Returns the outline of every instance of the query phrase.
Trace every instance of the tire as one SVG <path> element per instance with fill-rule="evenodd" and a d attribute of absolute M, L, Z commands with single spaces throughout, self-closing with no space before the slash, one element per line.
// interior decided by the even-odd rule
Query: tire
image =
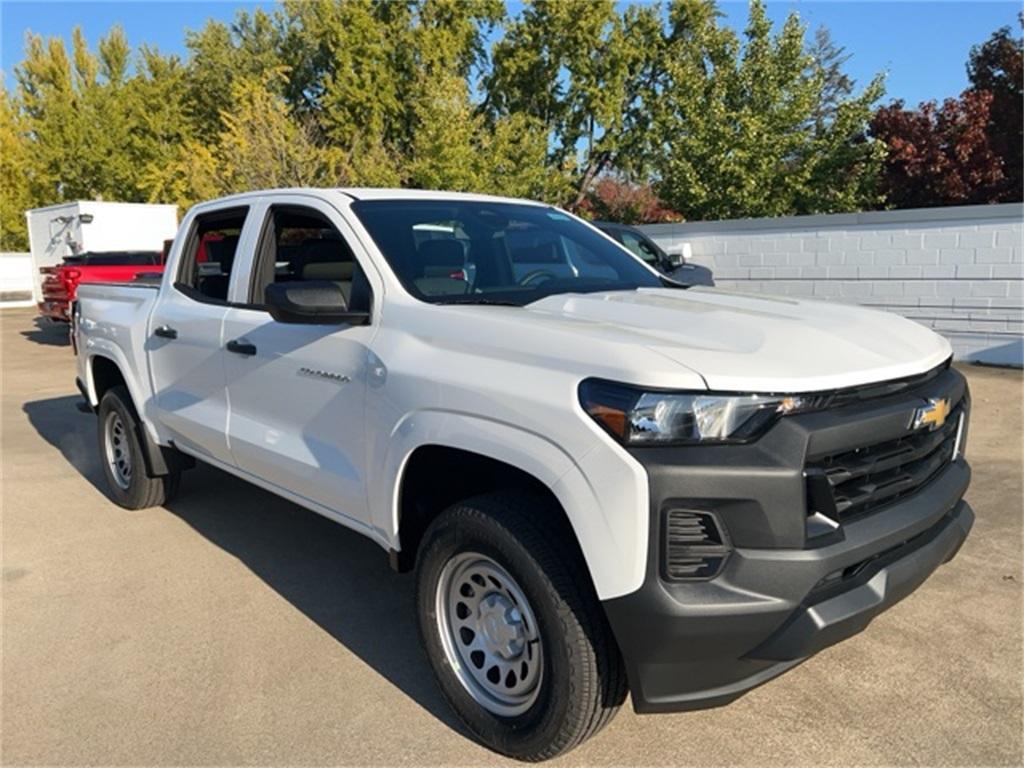
<path fill-rule="evenodd" d="M 118 505 L 127 509 L 137 510 L 162 505 L 173 498 L 177 491 L 180 480 L 180 471 L 159 477 L 149 476 L 140 440 L 142 426 L 125 385 L 112 386 L 103 396 L 98 407 L 98 436 L 99 454 L 107 484 L 109 497 Z"/>
<path fill-rule="evenodd" d="M 432 522 L 423 536 L 417 559 L 417 610 L 422 640 L 444 698 L 477 740 L 499 753 L 524 761 L 543 761 L 572 749 L 608 724 L 625 699 L 627 689 L 624 665 L 573 535 L 559 510 L 545 498 L 511 491 L 484 495 L 453 505 Z"/>

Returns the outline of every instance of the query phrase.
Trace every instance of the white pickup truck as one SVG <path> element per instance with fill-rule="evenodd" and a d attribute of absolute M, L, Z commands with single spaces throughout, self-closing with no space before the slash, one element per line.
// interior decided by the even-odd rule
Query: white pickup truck
<path fill-rule="evenodd" d="M 388 552 L 394 569 L 414 570 L 422 642 L 445 698 L 478 739 L 499 752 L 526 760 L 541 760 L 571 749 L 606 724 L 629 692 L 638 712 L 675 711 L 724 704 L 866 626 L 956 554 L 974 519 L 963 497 L 971 474 L 964 457 L 970 396 L 944 339 L 907 319 L 863 308 L 687 287 L 664 278 L 608 236 L 564 211 L 528 201 L 452 193 L 363 189 L 299 189 L 255 192 L 197 205 L 182 220 L 161 283 L 81 286 L 73 317 L 79 388 L 98 416 L 99 448 L 113 501 L 132 509 L 165 503 L 178 487 L 181 472 L 199 459 L 369 536 Z"/>

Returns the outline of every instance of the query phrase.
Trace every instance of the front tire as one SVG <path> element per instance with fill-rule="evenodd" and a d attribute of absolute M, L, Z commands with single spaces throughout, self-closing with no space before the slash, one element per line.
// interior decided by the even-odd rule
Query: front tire
<path fill-rule="evenodd" d="M 626 678 L 620 655 L 575 542 L 558 509 L 546 499 L 519 493 L 494 493 L 457 503 L 434 520 L 424 535 L 417 561 L 417 607 L 422 639 L 444 697 L 469 730 L 485 745 L 500 753 L 525 761 L 546 760 L 574 748 L 607 724 L 626 698 Z"/>
<path fill-rule="evenodd" d="M 162 476 L 149 476 L 140 440 L 141 424 L 125 385 L 112 386 L 103 396 L 98 407 L 98 431 L 99 451 L 110 498 L 121 507 L 134 510 L 163 505 L 175 495 L 180 481 L 180 471 Z"/>

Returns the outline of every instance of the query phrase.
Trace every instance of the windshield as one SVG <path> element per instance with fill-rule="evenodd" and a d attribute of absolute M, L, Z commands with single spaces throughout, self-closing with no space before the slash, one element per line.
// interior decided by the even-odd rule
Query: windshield
<path fill-rule="evenodd" d="M 407 290 L 421 300 L 436 303 L 464 303 L 525 305 L 545 296 L 560 293 L 623 290 L 663 286 L 659 277 L 643 266 L 641 262 L 591 228 L 554 208 L 521 204 L 463 201 L 401 200 L 357 201 L 351 206 Z"/>

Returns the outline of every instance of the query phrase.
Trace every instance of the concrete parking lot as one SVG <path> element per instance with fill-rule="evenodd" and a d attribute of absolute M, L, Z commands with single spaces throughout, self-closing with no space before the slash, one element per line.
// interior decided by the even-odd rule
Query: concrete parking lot
<path fill-rule="evenodd" d="M 216 470 L 202 467 L 186 475 L 180 497 L 165 508 L 130 513 L 108 502 L 96 453 L 94 416 L 77 410 L 72 357 L 63 328 L 37 326 L 32 309 L 0 311 L 2 367 L 2 765 L 365 765 L 509 763 L 473 743 L 452 719 L 434 686 L 415 632 L 411 578 L 390 573 L 383 550 L 358 535 Z M 1022 378 L 1020 372 L 966 366 L 975 402 L 968 454 L 976 473 L 968 497 L 977 513 L 976 527 L 960 554 L 913 595 L 877 619 L 865 633 L 831 649 L 724 709 L 677 715 L 636 717 L 627 707 L 601 735 L 557 762 L 566 765 L 849 765 L 853 764 L 1014 765 L 1022 764 Z"/>

